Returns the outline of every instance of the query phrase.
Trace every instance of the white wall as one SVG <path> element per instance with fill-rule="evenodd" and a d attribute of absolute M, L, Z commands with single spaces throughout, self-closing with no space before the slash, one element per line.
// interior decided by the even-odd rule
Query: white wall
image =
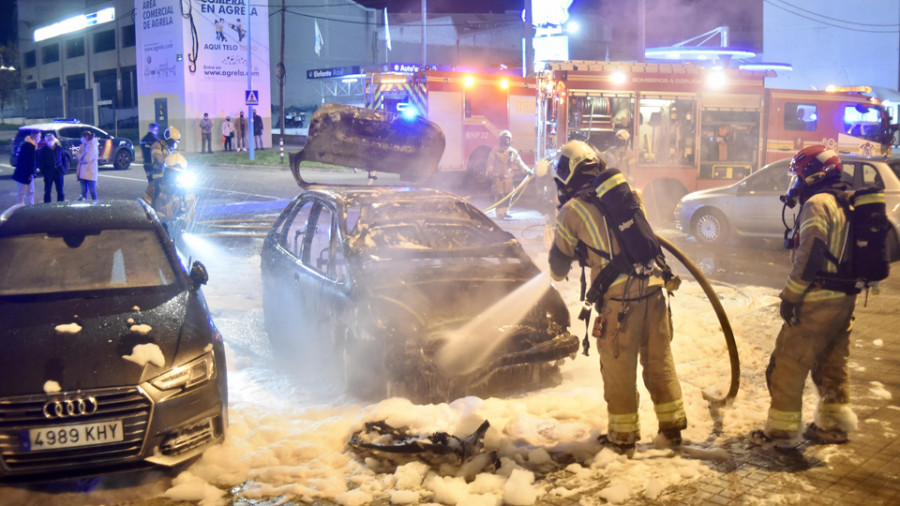
<path fill-rule="evenodd" d="M 900 0 L 793 0 L 789 2 L 774 0 L 764 2 L 764 15 L 763 60 L 767 62 L 790 63 L 794 70 L 789 72 L 780 72 L 778 77 L 767 79 L 766 87 L 794 89 L 823 89 L 829 85 L 869 85 L 898 89 L 898 66 L 900 62 Z"/>

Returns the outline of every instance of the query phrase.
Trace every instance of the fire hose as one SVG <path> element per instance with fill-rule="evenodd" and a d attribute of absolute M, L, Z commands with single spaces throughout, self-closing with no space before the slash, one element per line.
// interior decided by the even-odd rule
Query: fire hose
<path fill-rule="evenodd" d="M 671 242 L 657 234 L 657 238 L 661 245 L 685 266 L 692 276 L 697 280 L 714 309 L 722 329 L 725 338 L 729 356 L 731 371 L 730 387 L 724 398 L 717 398 L 707 391 L 703 391 L 703 396 L 713 411 L 721 407 L 730 406 L 737 394 L 740 382 L 740 365 L 738 352 L 732 328 L 723 307 L 711 285 L 697 265 L 692 261 L 678 248 Z"/>
<path fill-rule="evenodd" d="M 530 174 L 522 180 L 513 190 L 501 199 L 482 211 L 486 213 L 496 208 L 508 200 L 510 200 L 517 195 L 521 195 L 520 190 L 524 189 L 524 187 L 536 176 L 532 173 L 528 173 Z M 510 207 L 511 207 L 514 202 L 510 202 Z"/>

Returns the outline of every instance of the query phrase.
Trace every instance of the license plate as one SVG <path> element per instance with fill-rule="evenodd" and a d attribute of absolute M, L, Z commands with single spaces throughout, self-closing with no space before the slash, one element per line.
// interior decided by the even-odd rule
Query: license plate
<path fill-rule="evenodd" d="M 21 446 L 24 451 L 31 451 L 50 450 L 104 444 L 123 441 L 123 428 L 121 419 L 94 423 L 75 424 L 22 431 Z"/>

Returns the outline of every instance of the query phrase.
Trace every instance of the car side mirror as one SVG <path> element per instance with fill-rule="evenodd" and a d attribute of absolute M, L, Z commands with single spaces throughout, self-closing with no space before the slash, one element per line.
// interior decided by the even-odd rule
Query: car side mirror
<path fill-rule="evenodd" d="M 194 284 L 195 289 L 207 283 L 209 279 L 208 273 L 205 267 L 202 263 L 198 261 L 194 261 L 191 267 L 190 273 L 189 275 Z"/>

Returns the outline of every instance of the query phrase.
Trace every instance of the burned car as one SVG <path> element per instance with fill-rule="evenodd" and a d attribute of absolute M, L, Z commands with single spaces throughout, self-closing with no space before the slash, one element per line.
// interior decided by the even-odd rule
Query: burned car
<path fill-rule="evenodd" d="M 305 366 L 338 364 L 351 393 L 368 398 L 404 396 L 416 401 L 447 401 L 462 395 L 481 395 L 549 383 L 557 378 L 561 361 L 576 354 L 579 340 L 568 332 L 569 312 L 559 293 L 549 285 L 521 309 L 522 316 L 500 311 L 489 324 L 473 329 L 465 327 L 466 338 L 474 339 L 477 351 L 490 351 L 465 361 L 441 361 L 442 354 L 459 335 L 460 329 L 476 320 L 493 305 L 542 275 L 517 240 L 465 200 L 443 191 L 405 186 L 341 186 L 312 184 L 301 176 L 298 157 L 292 157 L 292 167 L 304 190 L 285 208 L 265 239 L 261 255 L 265 323 L 274 349 L 287 360 Z M 365 162 L 365 155 L 354 151 L 354 145 L 394 152 L 374 158 L 380 161 L 407 156 L 416 164 L 398 167 L 401 177 L 411 177 L 416 167 L 435 166 L 441 152 L 434 154 L 427 145 L 404 149 L 422 137 L 391 136 L 393 115 L 341 106 L 318 110 L 312 119 L 306 154 L 334 164 L 340 152 L 348 152 L 349 168 Z M 442 136 L 432 136 L 433 142 L 443 149 Z M 372 165 L 360 167 L 371 172 Z"/>
<path fill-rule="evenodd" d="M 64 202 L 27 207 L 15 205 L 0 216 L 0 262 L 7 267 L 0 272 L 0 338 L 5 352 L 0 356 L 0 479 L 8 481 L 90 475 L 157 465 L 171 467 L 190 461 L 212 445 L 223 441 L 227 418 L 226 369 L 223 340 L 212 321 L 199 286 L 208 280 L 204 266 L 196 261 L 188 273 L 151 208 L 138 201 Z"/>

